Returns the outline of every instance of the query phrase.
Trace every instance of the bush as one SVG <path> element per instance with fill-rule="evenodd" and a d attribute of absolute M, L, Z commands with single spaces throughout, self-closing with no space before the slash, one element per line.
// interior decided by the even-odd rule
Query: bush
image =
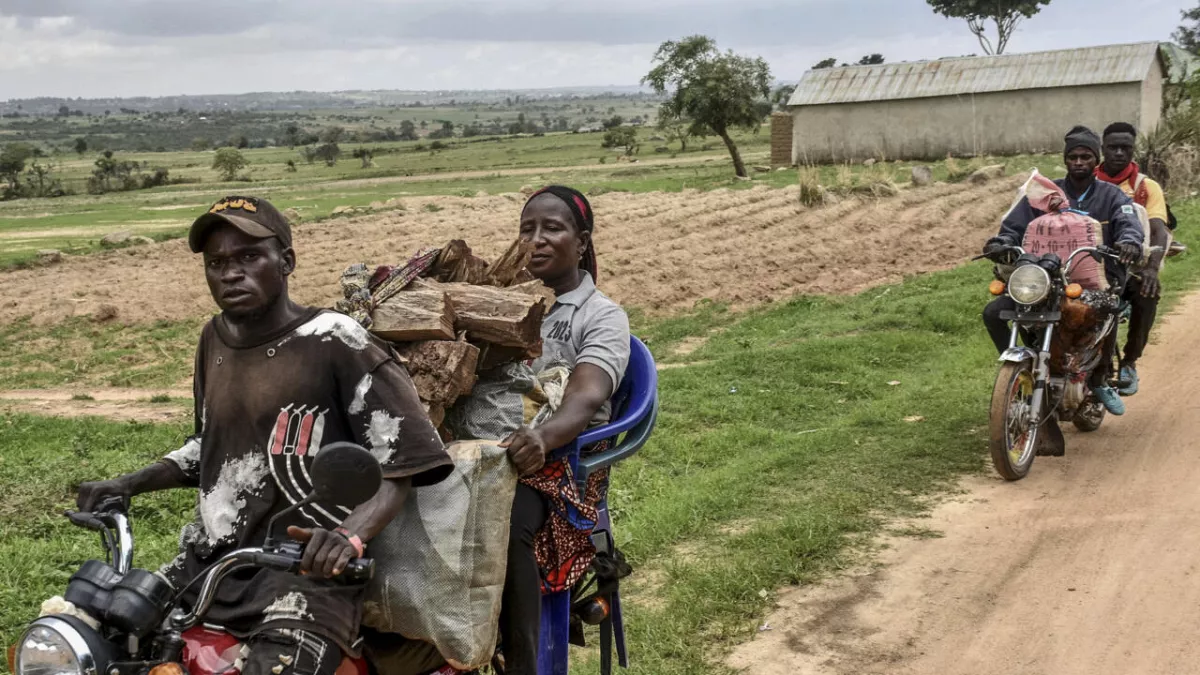
<path fill-rule="evenodd" d="M 1140 136 L 1138 152 L 1140 165 L 1147 174 L 1162 184 L 1164 188 L 1175 195 L 1188 196 L 1200 187 L 1200 108 L 1194 105 L 1170 111 L 1156 129 Z"/>
<path fill-rule="evenodd" d="M 239 171 L 249 165 L 249 163 L 240 151 L 235 148 L 229 147 L 219 149 L 215 154 L 213 162 L 212 169 L 219 172 L 223 180 L 227 181 L 231 181 L 235 179 Z"/>
<path fill-rule="evenodd" d="M 639 146 L 637 133 L 637 129 L 629 127 L 618 127 L 612 128 L 605 132 L 601 146 L 607 148 L 625 148 L 625 155 L 630 156 L 636 153 Z"/>
<path fill-rule="evenodd" d="M 147 189 L 162 186 L 170 184 L 169 170 L 164 167 L 159 167 L 154 169 L 154 173 L 141 176 L 141 189 Z"/>
<path fill-rule="evenodd" d="M 326 142 L 315 149 L 315 156 L 323 161 L 326 165 L 331 167 L 336 165 L 341 153 L 340 148 L 336 142 Z"/>

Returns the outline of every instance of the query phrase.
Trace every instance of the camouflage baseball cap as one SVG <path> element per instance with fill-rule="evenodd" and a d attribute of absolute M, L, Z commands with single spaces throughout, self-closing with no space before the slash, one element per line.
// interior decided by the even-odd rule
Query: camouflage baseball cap
<path fill-rule="evenodd" d="M 217 202 L 208 211 L 193 222 L 188 239 L 190 248 L 193 253 L 201 252 L 212 229 L 221 225 L 231 225 L 251 237 L 264 238 L 277 237 L 285 248 L 292 247 L 292 236 L 290 226 L 285 216 L 266 200 L 254 197 L 230 196 Z"/>

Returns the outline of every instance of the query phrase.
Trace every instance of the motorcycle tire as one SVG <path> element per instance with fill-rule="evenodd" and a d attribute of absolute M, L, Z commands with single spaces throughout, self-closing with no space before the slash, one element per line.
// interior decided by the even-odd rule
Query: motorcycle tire
<path fill-rule="evenodd" d="M 1087 433 L 1093 432 L 1099 429 L 1103 422 L 1107 412 L 1103 405 L 1094 401 L 1088 401 L 1077 412 L 1072 421 L 1074 425 L 1079 431 Z"/>
<path fill-rule="evenodd" d="M 1030 364 L 1006 362 L 1001 366 L 997 376 L 991 401 L 989 420 L 989 448 L 995 470 L 1007 481 L 1021 480 L 1029 473 L 1035 457 L 1038 428 L 1026 429 L 1024 434 L 1013 439 L 1013 425 L 1019 421 L 1011 418 L 1016 404 L 1023 399 L 1027 405 L 1032 396 L 1034 387 L 1034 376 Z"/>

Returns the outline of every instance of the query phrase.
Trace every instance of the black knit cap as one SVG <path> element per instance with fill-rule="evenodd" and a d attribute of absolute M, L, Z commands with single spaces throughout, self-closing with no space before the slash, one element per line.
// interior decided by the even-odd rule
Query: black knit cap
<path fill-rule="evenodd" d="M 1082 147 L 1089 149 L 1094 153 L 1098 160 L 1101 156 L 1101 150 L 1102 142 L 1099 136 L 1089 128 L 1083 125 L 1079 125 L 1070 130 L 1065 137 L 1065 144 L 1064 155 L 1068 153 L 1075 148 Z"/>
<path fill-rule="evenodd" d="M 273 237 L 278 238 L 284 248 L 290 248 L 292 244 L 292 236 L 289 223 L 284 215 L 265 199 L 240 196 L 228 196 L 214 204 L 209 211 L 194 221 L 189 232 L 189 246 L 193 253 L 201 252 L 209 235 L 214 228 L 223 225 L 231 225 L 250 236 L 262 239 Z"/>
<path fill-rule="evenodd" d="M 582 192 L 565 186 L 557 185 L 549 185 L 531 194 L 526 203 L 525 208 L 537 197 L 544 194 L 549 194 L 555 196 L 567 205 L 573 215 L 576 226 L 580 231 L 594 233 L 594 216 L 590 203 Z M 580 261 L 579 267 L 590 274 L 594 282 L 597 281 L 598 275 L 597 263 L 593 240 L 590 236 L 587 247 Z"/>

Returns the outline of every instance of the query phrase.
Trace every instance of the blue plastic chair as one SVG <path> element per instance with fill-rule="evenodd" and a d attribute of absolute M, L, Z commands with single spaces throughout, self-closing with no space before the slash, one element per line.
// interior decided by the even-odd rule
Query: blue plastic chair
<path fill-rule="evenodd" d="M 590 475 L 634 454 L 646 443 L 655 426 L 658 410 L 657 370 L 651 353 L 641 341 L 631 335 L 631 355 L 622 383 L 611 399 L 613 422 L 585 432 L 570 445 L 555 452 L 558 457 L 568 457 L 581 491 Z M 568 669 L 572 592 L 568 590 L 543 596 L 538 664 L 538 675 L 567 675 Z M 612 647 L 614 639 L 619 664 L 624 668 L 629 667 L 619 593 L 614 591 L 609 602 L 609 616 L 600 624 L 601 672 L 611 672 Z M 605 498 L 598 506 L 598 518 L 592 539 L 598 551 L 614 552 L 615 546 L 607 502 Z M 585 458 L 580 457 L 581 448 L 605 440 L 616 440 L 622 433 L 623 438 L 608 450 Z"/>

